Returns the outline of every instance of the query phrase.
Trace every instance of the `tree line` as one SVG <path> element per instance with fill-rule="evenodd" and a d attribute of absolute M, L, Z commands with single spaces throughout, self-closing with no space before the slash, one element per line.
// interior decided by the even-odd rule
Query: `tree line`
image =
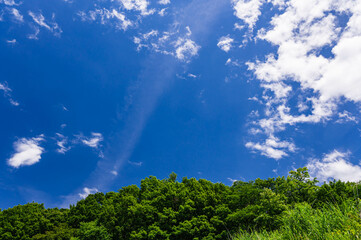
<path fill-rule="evenodd" d="M 303 209 L 322 212 L 331 206 L 343 206 L 346 202 L 358 211 L 358 193 L 361 189 L 357 183 L 337 181 L 333 181 L 319 185 L 317 179 L 311 179 L 306 168 L 301 168 L 294 171 L 290 171 L 288 176 L 250 181 L 235 181 L 232 186 L 227 186 L 222 183 L 213 183 L 204 179 L 189 178 L 185 177 L 178 181 L 175 173 L 170 174 L 168 178 L 161 180 L 151 176 L 142 180 L 139 187 L 135 185 L 123 187 L 116 192 L 100 193 L 92 194 L 72 205 L 68 209 L 46 208 L 41 204 L 34 202 L 0 211 L 0 239 L 17 239 L 21 240 L 34 239 L 60 240 L 65 239 L 81 240 L 85 239 L 98 240 L 117 239 L 128 240 L 155 239 L 188 240 L 242 239 L 237 237 L 251 234 L 255 232 L 277 232 L 285 228 L 285 224 L 294 224 L 296 229 L 298 223 L 290 218 L 290 211 L 295 214 Z M 353 218 L 356 229 L 361 230 L 361 220 L 357 213 Z"/>

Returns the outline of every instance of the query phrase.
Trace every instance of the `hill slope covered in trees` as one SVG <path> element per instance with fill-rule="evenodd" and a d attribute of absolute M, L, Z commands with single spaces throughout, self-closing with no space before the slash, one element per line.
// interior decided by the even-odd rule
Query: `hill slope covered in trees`
<path fill-rule="evenodd" d="M 319 186 L 316 179 L 310 179 L 306 167 L 291 172 L 288 176 L 245 182 L 237 181 L 230 187 L 220 183 L 215 183 L 202 179 L 187 178 L 177 181 L 177 175 L 173 173 L 166 179 L 160 180 L 152 176 L 141 181 L 140 187 L 133 185 L 121 188 L 118 192 L 99 193 L 93 194 L 66 209 L 45 209 L 43 204 L 31 203 L 0 211 L 0 239 L 125 239 L 177 239 L 181 240 L 196 239 L 289 239 L 354 239 L 361 236 L 361 220 L 359 214 L 358 193 L 361 189 L 357 183 L 334 181 Z"/>

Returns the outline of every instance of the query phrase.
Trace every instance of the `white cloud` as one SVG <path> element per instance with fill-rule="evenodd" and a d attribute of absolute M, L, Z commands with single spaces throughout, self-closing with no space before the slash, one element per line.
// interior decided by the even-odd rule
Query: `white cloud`
<path fill-rule="evenodd" d="M 153 9 L 148 9 L 149 2 L 146 0 L 117 0 L 122 3 L 123 7 L 127 10 L 133 10 L 140 11 L 143 16 L 149 15 L 154 13 L 156 11 Z"/>
<path fill-rule="evenodd" d="M 103 140 L 103 137 L 101 133 L 91 133 L 91 137 L 81 137 L 80 139 L 82 143 L 90 147 L 94 148 L 98 148 Z"/>
<path fill-rule="evenodd" d="M 231 182 L 234 183 L 240 180 L 230 178 L 226 178 Z"/>
<path fill-rule="evenodd" d="M 41 26 L 47 28 L 45 29 L 51 30 L 51 28 L 45 21 L 45 17 L 40 13 L 36 14 L 30 11 L 29 10 L 29 14 L 37 24 Z"/>
<path fill-rule="evenodd" d="M 85 198 L 89 195 L 92 194 L 94 194 L 98 192 L 98 189 L 94 188 L 89 188 L 85 187 L 84 189 L 83 187 L 83 192 L 78 194 L 80 198 L 84 199 Z"/>
<path fill-rule="evenodd" d="M 232 0 L 232 3 L 235 11 L 235 15 L 240 19 L 242 20 L 252 29 L 257 21 L 258 21 L 258 17 L 262 14 L 261 13 L 260 9 L 264 2 L 264 0 Z"/>
<path fill-rule="evenodd" d="M 164 8 L 159 11 L 158 12 L 159 15 L 161 16 L 165 16 L 167 8 Z"/>
<path fill-rule="evenodd" d="M 176 50 L 175 49 L 176 56 L 179 60 L 188 61 L 186 60 L 198 54 L 198 50 L 201 48 L 195 42 L 189 39 L 185 39 L 180 37 L 175 44 Z"/>
<path fill-rule="evenodd" d="M 361 61 L 361 2 L 350 0 L 310 0 L 306 1 L 296 0 L 290 0 L 285 5 L 283 1 L 267 1 L 285 10 L 271 19 L 271 28 L 258 30 L 258 39 L 265 40 L 277 48 L 277 54 L 272 53 L 267 56 L 265 61 L 257 61 L 247 63 L 249 70 L 253 71 L 264 91 L 262 97 L 265 103 L 265 117 L 252 123 L 265 133 L 267 138 L 280 131 L 285 130 L 287 126 L 291 126 L 300 123 L 317 123 L 331 120 L 333 115 L 337 114 L 338 105 L 344 100 L 354 102 L 361 102 L 361 73 L 358 69 Z M 339 17 L 345 14 L 349 16 L 346 28 L 339 24 Z M 288 100 L 298 94 L 301 99 L 295 108 Z M 342 113 L 339 117 L 344 120 L 352 121 L 357 120 Z M 321 51 L 327 47 L 331 50 L 329 54 Z M 308 114 L 302 113 L 307 110 Z"/>
<path fill-rule="evenodd" d="M 220 38 L 218 43 L 217 46 L 221 49 L 226 52 L 230 51 L 231 47 L 232 49 L 232 44 L 234 41 L 234 39 L 233 39 L 228 36 L 224 36 Z"/>
<path fill-rule="evenodd" d="M 4 95 L 13 106 L 19 106 L 20 104 L 15 100 L 11 97 L 11 95 L 12 89 L 11 89 L 8 87 L 6 81 L 4 84 L 0 83 L 0 91 L 1 89 L 4 93 Z"/>
<path fill-rule="evenodd" d="M 322 160 L 314 159 L 310 160 L 307 166 L 312 177 L 316 177 L 320 181 L 327 181 L 335 179 L 338 180 L 354 182 L 359 182 L 361 179 L 361 166 L 352 164 L 349 160 L 350 153 L 346 152 L 340 152 L 335 150 L 329 154 L 325 155 Z"/>
<path fill-rule="evenodd" d="M 140 34 L 132 40 L 137 46 L 138 51 L 143 48 L 147 48 L 160 53 L 173 56 L 180 60 L 185 62 L 189 62 L 191 58 L 197 55 L 200 48 L 191 38 L 192 33 L 190 27 L 188 26 L 183 29 L 176 28 L 169 31 L 160 32 L 156 30 L 152 30 L 144 34 Z"/>
<path fill-rule="evenodd" d="M 0 82 L 0 90 L 4 91 L 6 93 L 13 91 L 5 84 L 1 84 Z"/>
<path fill-rule="evenodd" d="M 16 21 L 22 22 L 24 21 L 23 16 L 17 9 L 13 8 L 12 8 L 9 10 L 10 12 L 14 17 Z"/>
<path fill-rule="evenodd" d="M 45 28 L 50 31 L 53 32 L 54 35 L 59 37 L 61 35 L 62 31 L 59 26 L 54 20 L 55 18 L 55 14 L 52 15 L 52 22 L 46 21 L 45 17 L 40 13 L 35 13 L 31 11 L 28 12 L 28 13 L 32 18 L 34 22 L 40 26 Z M 37 38 L 33 38 L 31 39 L 35 39 Z M 36 37 L 37 33 L 35 36 Z"/>
<path fill-rule="evenodd" d="M 100 19 L 100 23 L 104 25 L 105 24 L 109 23 L 109 20 L 112 19 L 116 20 L 115 24 L 116 28 L 122 30 L 126 30 L 130 27 L 134 25 L 134 23 L 128 19 L 127 18 L 124 13 L 118 12 L 117 10 L 113 9 L 109 10 L 105 8 L 101 9 L 97 9 L 90 11 L 86 13 L 82 11 L 78 12 L 78 16 L 80 16 L 81 20 L 84 21 L 96 21 L 98 17 Z"/>
<path fill-rule="evenodd" d="M 289 152 L 293 152 L 297 149 L 293 143 L 285 141 L 281 141 L 277 138 L 273 136 L 270 136 L 265 142 L 261 144 L 261 143 L 248 142 L 245 146 L 250 149 L 258 151 L 263 155 L 269 158 L 272 158 L 277 160 L 289 155 L 285 152 L 287 151 Z"/>
<path fill-rule="evenodd" d="M 40 146 L 40 142 L 44 141 L 44 135 L 40 135 L 40 136 L 28 139 L 24 138 L 22 138 L 15 142 L 14 145 L 15 152 L 9 160 L 8 158 L 7 164 L 15 168 L 18 168 L 22 166 L 27 166 L 32 165 L 40 161 L 42 153 L 43 153 L 44 149 Z"/>
<path fill-rule="evenodd" d="M 169 0 L 159 0 L 158 3 L 162 5 L 165 5 L 170 4 L 171 1 Z"/>
<path fill-rule="evenodd" d="M 128 161 L 129 164 L 140 167 L 143 165 L 143 162 L 138 162 Z"/>
<path fill-rule="evenodd" d="M 349 112 L 345 110 L 345 111 L 338 113 L 338 115 L 339 119 L 335 122 L 337 123 L 341 123 L 350 122 L 358 123 L 358 121 L 355 116 L 354 116 Z"/>
<path fill-rule="evenodd" d="M 13 40 L 6 40 L 7 43 L 12 45 L 16 44 L 17 40 L 15 39 L 11 39 Z"/>
<path fill-rule="evenodd" d="M 33 34 L 29 34 L 27 37 L 29 38 L 27 39 L 38 40 L 38 34 L 40 33 L 40 29 L 38 27 L 34 27 L 34 31 L 35 30 Z"/>
<path fill-rule="evenodd" d="M 17 6 L 21 4 L 22 3 L 17 4 L 14 0 L 0 0 L 0 3 L 3 3 L 8 6 Z"/>
<path fill-rule="evenodd" d="M 59 133 L 56 133 L 57 139 L 57 143 L 56 143 L 58 147 L 58 149 L 56 151 L 59 153 L 64 154 L 71 149 L 71 146 L 67 146 L 68 144 L 68 138 L 63 135 Z"/>

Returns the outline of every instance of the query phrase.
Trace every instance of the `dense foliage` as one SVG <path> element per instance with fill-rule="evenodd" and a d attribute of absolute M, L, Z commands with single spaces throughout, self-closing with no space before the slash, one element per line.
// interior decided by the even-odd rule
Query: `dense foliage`
<path fill-rule="evenodd" d="M 32 203 L 17 206 L 0 212 L 0 239 L 127 239 L 173 239 L 177 240 L 200 239 L 210 240 L 215 239 L 250 239 L 262 236 L 266 239 L 284 239 L 299 238 L 322 239 L 329 234 L 338 234 L 342 231 L 350 231 L 361 230 L 361 220 L 359 216 L 358 201 L 358 193 L 361 189 L 356 183 L 333 181 L 319 186 L 316 179 L 310 179 L 306 168 L 302 168 L 295 171 L 291 171 L 288 177 L 281 177 L 245 182 L 237 181 L 230 187 L 220 183 L 213 183 L 204 179 L 184 178 L 179 182 L 176 174 L 172 173 L 167 179 L 160 180 L 155 177 L 150 177 L 141 181 L 140 187 L 134 185 L 121 188 L 118 192 L 100 193 L 93 194 L 66 209 L 45 209 L 42 204 Z M 318 233 L 314 228 L 321 229 Z"/>

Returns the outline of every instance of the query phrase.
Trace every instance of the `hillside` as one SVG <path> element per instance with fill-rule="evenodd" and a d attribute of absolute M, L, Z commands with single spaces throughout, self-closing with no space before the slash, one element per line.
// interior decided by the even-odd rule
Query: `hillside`
<path fill-rule="evenodd" d="M 203 239 L 207 240 L 220 239 L 322 239 L 355 239 L 360 236 L 361 224 L 358 205 L 358 193 L 361 189 L 357 183 L 335 181 L 319 185 L 316 179 L 310 179 L 306 167 L 291 172 L 287 177 L 260 179 L 247 182 L 237 181 L 230 187 L 220 183 L 213 183 L 204 179 L 184 178 L 177 182 L 177 175 L 173 173 L 166 179 L 160 180 L 152 176 L 141 181 L 140 187 L 133 185 L 121 188 L 118 192 L 98 193 L 90 195 L 68 209 L 45 209 L 42 203 L 29 203 L 0 211 L 0 239 L 162 239 Z"/>

